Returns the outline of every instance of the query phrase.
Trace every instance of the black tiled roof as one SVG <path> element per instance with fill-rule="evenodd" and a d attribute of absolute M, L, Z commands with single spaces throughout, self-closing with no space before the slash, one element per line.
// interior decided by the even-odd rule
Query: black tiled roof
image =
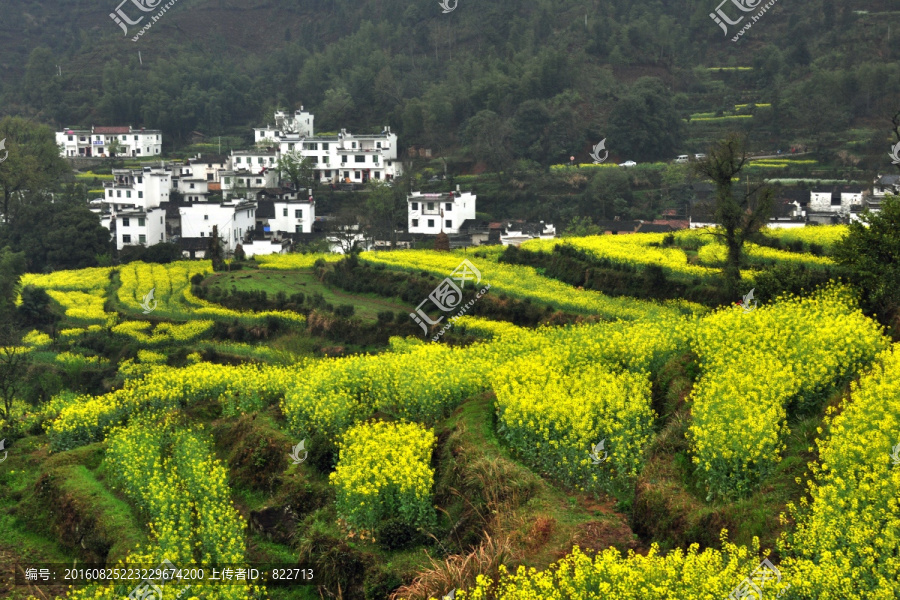
<path fill-rule="evenodd" d="M 178 245 L 181 250 L 191 251 L 204 250 L 208 249 L 210 238 L 201 237 L 193 238 L 187 238 L 183 237 L 178 240 Z"/>
<path fill-rule="evenodd" d="M 257 201 L 256 218 L 259 219 L 271 219 L 275 218 L 274 200 L 261 199 Z"/>
<path fill-rule="evenodd" d="M 636 232 L 643 233 L 667 233 L 675 230 L 669 225 L 656 224 L 646 223 L 641 223 Z"/>

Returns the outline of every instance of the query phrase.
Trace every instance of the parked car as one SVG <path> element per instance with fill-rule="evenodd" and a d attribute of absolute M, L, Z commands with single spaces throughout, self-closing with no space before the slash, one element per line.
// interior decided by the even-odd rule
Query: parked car
<path fill-rule="evenodd" d="M 694 155 L 694 158 L 698 161 L 706 160 L 707 156 L 705 153 L 698 153 Z"/>
<path fill-rule="evenodd" d="M 689 156 L 687 155 L 680 155 L 673 161 L 676 163 L 680 164 L 689 162 Z"/>
<path fill-rule="evenodd" d="M 618 166 L 625 167 L 633 167 L 637 165 L 638 164 L 634 161 L 629 160 L 622 163 Z"/>

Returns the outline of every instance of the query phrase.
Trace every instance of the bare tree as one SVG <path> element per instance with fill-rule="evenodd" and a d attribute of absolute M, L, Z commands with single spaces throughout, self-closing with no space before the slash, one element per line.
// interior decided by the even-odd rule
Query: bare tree
<path fill-rule="evenodd" d="M 335 241 L 340 247 L 343 253 L 348 255 L 358 250 L 359 240 L 362 229 L 359 224 L 360 220 L 358 217 L 348 212 L 346 212 L 329 222 L 327 234 L 329 241 Z"/>
<path fill-rule="evenodd" d="M 727 295 L 736 295 L 739 291 L 741 267 L 744 243 L 763 226 L 767 223 L 773 203 L 773 191 L 765 185 L 759 185 L 751 189 L 749 183 L 746 192 L 735 189 L 734 181 L 747 163 L 746 140 L 742 136 L 732 133 L 710 150 L 707 158 L 694 164 L 697 173 L 711 179 L 716 187 L 715 214 L 717 221 L 721 226 L 721 230 L 713 233 L 723 241 L 727 250 L 726 265 L 724 271 Z"/>

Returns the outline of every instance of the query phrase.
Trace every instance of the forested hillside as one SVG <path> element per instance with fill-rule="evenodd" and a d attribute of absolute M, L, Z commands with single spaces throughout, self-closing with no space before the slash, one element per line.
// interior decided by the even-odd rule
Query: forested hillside
<path fill-rule="evenodd" d="M 890 1 L 820 0 L 777 3 L 735 43 L 708 16 L 716 8 L 714 0 L 659 1 L 595 0 L 477 2 L 462 0 L 446 15 L 436 0 L 309 0 L 179 0 L 135 43 L 108 16 L 117 8 L 116 0 L 69 0 L 65 3 L 4 0 L 0 25 L 0 114 L 26 115 L 54 127 L 123 124 L 163 129 L 168 152 L 182 146 L 194 130 L 209 136 L 240 135 L 250 143 L 250 127 L 266 123 L 274 109 L 305 106 L 316 114 L 318 131 L 373 131 L 390 124 L 405 146 L 422 144 L 441 154 L 460 149 L 467 159 L 529 159 L 544 164 L 559 163 L 605 136 L 613 159 L 656 160 L 679 152 L 700 152 L 726 128 L 746 130 L 757 150 L 806 143 L 819 150 L 850 149 L 865 168 L 883 154 L 900 92 L 900 51 L 892 40 L 900 34 L 900 10 Z"/>

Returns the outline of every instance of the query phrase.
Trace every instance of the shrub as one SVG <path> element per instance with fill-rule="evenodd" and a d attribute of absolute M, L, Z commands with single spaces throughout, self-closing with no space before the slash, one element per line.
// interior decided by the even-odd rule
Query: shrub
<path fill-rule="evenodd" d="M 381 524 L 376 531 L 376 540 L 379 546 L 388 551 L 401 550 L 407 549 L 417 544 L 420 540 L 420 536 L 417 530 L 413 527 L 401 520 L 395 519 L 389 519 Z"/>
<path fill-rule="evenodd" d="M 334 311 L 337 316 L 348 318 L 353 316 L 355 312 L 355 307 L 350 304 L 343 304 L 336 307 Z"/>
<path fill-rule="evenodd" d="M 344 434 L 339 444 L 340 451 L 337 469 L 328 478 L 336 490 L 336 504 L 338 515 L 351 531 L 374 532 L 380 522 L 390 516 L 410 526 L 431 526 L 435 519 L 432 495 L 434 472 L 430 465 L 432 450 L 436 442 L 434 433 L 420 425 L 376 421 L 355 426 Z"/>

